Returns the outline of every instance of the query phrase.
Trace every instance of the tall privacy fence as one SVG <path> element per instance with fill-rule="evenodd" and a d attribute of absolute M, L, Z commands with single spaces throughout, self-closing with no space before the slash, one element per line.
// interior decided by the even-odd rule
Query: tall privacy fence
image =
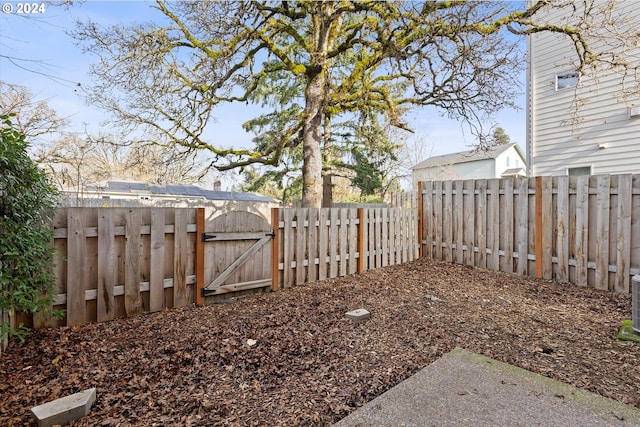
<path fill-rule="evenodd" d="M 419 183 L 419 196 L 421 255 L 433 258 L 473 266 L 587 286 L 602 290 L 630 293 L 631 276 L 640 273 L 640 175 L 618 175 L 542 177 L 430 182 Z"/>
<path fill-rule="evenodd" d="M 219 293 L 263 287 L 274 290 L 409 261 L 418 256 L 417 209 L 415 195 L 398 195 L 392 208 L 271 209 L 271 218 L 263 218 L 259 213 L 237 212 L 214 213 L 204 208 L 67 208 L 59 210 L 54 220 L 54 244 L 57 250 L 55 272 L 58 288 L 53 308 L 65 310 L 66 316 L 59 320 L 19 313 L 15 320 L 34 327 L 81 325 L 196 303 L 204 303 L 207 298 L 225 297 Z M 271 274 L 261 280 L 248 281 L 239 267 L 241 263 L 249 264 L 249 271 L 257 271 L 266 263 Z M 259 221 L 267 223 L 270 250 L 256 258 L 256 246 L 265 239 Z M 205 289 L 211 280 L 221 285 L 209 294 Z M 210 241 L 220 246 L 209 249 Z M 257 217 L 258 221 L 251 222 L 247 217 Z"/>

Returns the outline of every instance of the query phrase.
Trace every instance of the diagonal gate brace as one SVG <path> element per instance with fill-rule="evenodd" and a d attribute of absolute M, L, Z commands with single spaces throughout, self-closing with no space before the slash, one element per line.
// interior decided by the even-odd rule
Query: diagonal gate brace
<path fill-rule="evenodd" d="M 271 241 L 271 234 L 267 234 L 259 240 L 253 245 L 222 272 L 218 275 L 214 281 L 201 290 L 203 297 L 215 292 L 215 289 L 221 286 L 228 277 L 235 272 L 235 270 L 248 260 L 253 255 L 267 243 Z"/>

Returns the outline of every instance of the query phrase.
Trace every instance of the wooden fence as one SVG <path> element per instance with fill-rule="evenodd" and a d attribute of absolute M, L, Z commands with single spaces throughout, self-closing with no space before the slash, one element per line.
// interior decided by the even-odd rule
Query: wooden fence
<path fill-rule="evenodd" d="M 451 262 L 567 282 L 598 289 L 629 293 L 631 277 L 640 272 L 640 175 L 617 175 L 542 177 L 433 182 L 420 182 L 418 194 L 421 223 L 419 230 L 422 255 Z"/>
<path fill-rule="evenodd" d="M 224 233 L 213 214 L 205 219 L 205 208 L 164 208 L 134 207 L 130 208 L 64 208 L 54 218 L 54 244 L 57 250 L 55 272 L 58 288 L 53 308 L 65 310 L 66 316 L 59 320 L 18 313 L 16 321 L 32 327 L 71 326 L 103 321 L 205 301 L 202 290 L 215 274 L 221 274 L 218 267 L 206 259 L 207 250 L 203 242 L 207 224 L 215 234 Z M 273 234 L 271 258 L 272 266 L 271 288 L 275 290 L 318 280 L 336 277 L 413 260 L 418 253 L 416 194 L 409 196 L 396 196 L 394 208 L 273 209 L 271 215 Z M 232 252 L 240 259 L 242 253 L 225 249 L 225 259 L 232 265 Z M 221 223 L 236 227 L 240 224 L 235 218 L 224 218 Z M 227 233 L 235 235 L 241 231 L 234 228 Z M 253 262 L 264 262 L 264 257 Z M 218 249 L 216 258 L 222 258 Z M 6 347 L 6 339 L 0 347 Z"/>
<path fill-rule="evenodd" d="M 629 293 L 631 277 L 640 273 L 640 174 L 632 175 L 514 178 L 420 183 L 417 200 L 411 195 L 396 197 L 391 208 L 372 207 L 317 209 L 272 209 L 271 286 L 274 290 L 410 261 L 420 255 L 467 265 L 573 283 L 598 289 Z M 205 229 L 204 210 L 193 208 L 67 208 L 59 211 L 54 222 L 55 235 L 57 291 L 55 307 L 67 310 L 62 321 L 18 314 L 17 321 L 36 327 L 64 325 L 78 325 L 202 302 L 203 272 L 211 271 L 202 264 L 205 253 L 200 238 Z"/>
<path fill-rule="evenodd" d="M 32 326 L 37 327 L 52 325 L 80 325 L 90 322 L 99 322 L 140 313 L 157 311 L 167 307 L 183 306 L 195 300 L 195 242 L 196 238 L 195 209 L 165 208 L 68 208 L 59 210 L 54 221 L 54 244 L 57 250 L 56 274 L 58 294 L 53 307 L 66 310 L 66 317 L 59 321 L 34 317 Z"/>
<path fill-rule="evenodd" d="M 415 260 L 418 256 L 417 209 L 415 194 L 408 193 L 396 196 L 393 208 L 332 208 L 314 209 L 300 208 L 272 210 L 272 224 L 277 224 L 273 245 L 272 270 L 273 289 L 285 288 L 304 283 L 332 278 Z"/>

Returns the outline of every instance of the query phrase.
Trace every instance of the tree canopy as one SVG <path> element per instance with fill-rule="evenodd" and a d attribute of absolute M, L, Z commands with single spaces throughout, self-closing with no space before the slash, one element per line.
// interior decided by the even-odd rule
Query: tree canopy
<path fill-rule="evenodd" d="M 302 160 L 303 205 L 314 207 L 320 206 L 322 191 L 323 120 L 370 110 L 384 115 L 391 125 L 407 129 L 402 113 L 414 106 L 434 105 L 449 116 L 467 121 L 479 134 L 486 119 L 502 108 L 513 107 L 519 85 L 517 76 L 523 59 L 513 35 L 552 30 L 573 40 L 580 65 L 591 64 L 599 57 L 592 52 L 582 30 L 589 14 L 576 12 L 576 27 L 545 24 L 535 20 L 541 10 L 553 6 L 547 1 L 534 2 L 528 9 L 515 10 L 513 3 L 450 1 L 308 1 L 166 2 L 159 0 L 154 6 L 160 17 L 154 22 L 103 27 L 93 22 L 82 23 L 75 34 L 87 50 L 100 56 L 92 71 L 97 81 L 88 93 L 89 101 L 109 110 L 125 125 L 150 127 L 161 131 L 173 142 L 192 150 L 206 149 L 212 153 L 212 165 L 221 170 L 255 164 L 280 165 L 287 151 L 296 151 Z M 270 127 L 271 134 L 252 147 L 229 147 L 207 134 L 206 129 L 215 114 L 215 107 L 227 102 L 257 103 L 274 108 L 281 123 Z"/>

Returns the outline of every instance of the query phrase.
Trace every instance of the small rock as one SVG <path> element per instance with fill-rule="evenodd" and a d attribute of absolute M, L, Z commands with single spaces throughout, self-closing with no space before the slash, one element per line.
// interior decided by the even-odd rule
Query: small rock
<path fill-rule="evenodd" d="M 344 316 L 356 322 L 359 322 L 370 318 L 370 312 L 365 309 L 358 309 L 356 310 L 350 311 L 344 314 L 346 315 Z"/>

